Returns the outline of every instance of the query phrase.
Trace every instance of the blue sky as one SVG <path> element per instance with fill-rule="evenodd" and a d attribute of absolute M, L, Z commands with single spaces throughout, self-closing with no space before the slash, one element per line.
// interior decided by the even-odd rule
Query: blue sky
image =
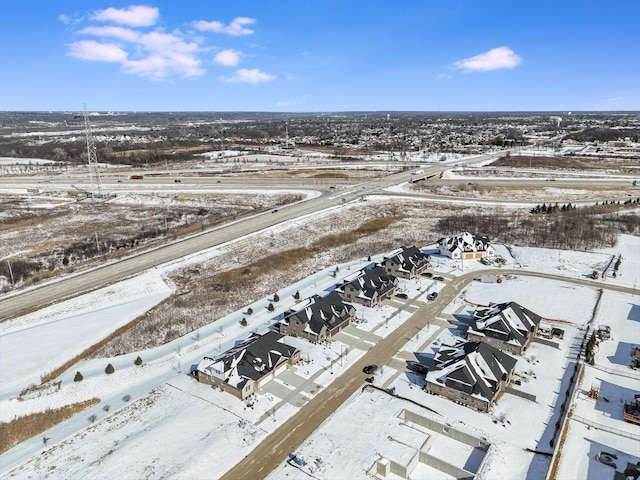
<path fill-rule="evenodd" d="M 89 110 L 214 111 L 497 111 L 640 110 L 640 2 L 636 0 L 605 2 L 562 0 L 515 1 L 511 0 L 251 0 L 159 0 L 142 3 L 107 0 L 29 1 L 7 0 L 0 11 L 0 110 L 81 110 L 84 103 Z"/>

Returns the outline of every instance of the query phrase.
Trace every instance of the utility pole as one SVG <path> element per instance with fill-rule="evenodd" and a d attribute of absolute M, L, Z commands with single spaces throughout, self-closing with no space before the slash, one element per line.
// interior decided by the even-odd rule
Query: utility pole
<path fill-rule="evenodd" d="M 89 166 L 89 171 L 91 183 L 91 198 L 102 198 L 102 193 L 97 159 L 95 143 L 90 129 L 87 111 L 86 108 L 86 104 L 83 104 L 84 110 L 85 133 L 87 148 L 87 154 Z M 95 184 L 96 192 L 94 192 L 94 182 Z"/>

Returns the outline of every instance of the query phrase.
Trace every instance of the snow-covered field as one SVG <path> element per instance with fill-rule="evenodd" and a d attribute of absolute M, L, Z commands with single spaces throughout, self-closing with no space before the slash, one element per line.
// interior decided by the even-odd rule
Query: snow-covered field
<path fill-rule="evenodd" d="M 217 478 L 243 458 L 260 441 L 328 383 L 340 380 L 340 373 L 372 343 L 350 339 L 388 336 L 411 312 L 398 314 L 395 301 L 380 309 L 358 309 L 359 322 L 329 346 L 301 343 L 304 361 L 265 386 L 250 405 L 192 380 L 186 372 L 204 356 L 225 350 L 252 331 L 264 331 L 293 303 L 292 294 L 298 289 L 304 297 L 334 286 L 333 267 L 281 290 L 276 312 L 266 312 L 267 299 L 255 303 L 250 328 L 241 327 L 239 311 L 161 347 L 106 359 L 83 360 L 61 376 L 61 389 L 39 397 L 35 394 L 16 400 L 21 389 L 38 381 L 41 376 L 168 296 L 172 288 L 164 280 L 176 265 L 165 265 L 126 281 L 13 320 L 0 325 L 0 421 L 97 396 L 102 402 L 43 434 L 51 439 L 45 448 L 41 438 L 31 439 L 0 456 L 0 476 L 11 478 L 76 478 L 81 476 L 108 478 Z M 483 303 L 513 300 L 547 318 L 572 322 L 559 349 L 535 343 L 515 368 L 527 379 L 521 390 L 537 395 L 538 402 L 504 394 L 491 414 L 482 414 L 419 390 L 419 379 L 400 368 L 398 358 L 386 365 L 376 382 L 439 412 L 417 411 L 480 438 L 485 437 L 492 445 L 482 465 L 476 452 L 456 443 L 440 452 L 487 479 L 542 478 L 550 462 L 522 449 L 548 450 L 549 427 L 555 420 L 557 395 L 565 389 L 564 369 L 575 356 L 575 345 L 596 309 L 594 322 L 611 324 L 615 339 L 640 344 L 637 326 L 639 295 L 604 291 L 598 304 L 598 288 L 516 275 L 499 284 L 472 282 L 442 313 L 442 323 L 471 309 L 466 302 Z M 315 475 L 319 478 L 363 478 L 384 444 L 395 455 L 397 442 L 388 443 L 387 427 L 399 423 L 398 415 L 408 404 L 376 390 L 357 393 L 299 448 L 302 456 L 323 459 Z M 507 259 L 507 267 L 585 280 L 594 269 L 602 271 L 615 256 L 623 255 L 618 277 L 599 282 L 636 288 L 640 277 L 640 237 L 622 236 L 615 247 L 606 251 L 581 253 L 532 248 L 499 248 L 497 253 Z M 408 355 L 432 350 L 457 332 L 432 325 L 408 341 L 403 351 Z M 452 276 L 486 268 L 478 262 L 456 262 L 434 256 L 436 270 Z M 583 425 L 572 421 L 565 458 L 592 449 L 589 439 L 570 433 Z M 400 284 L 403 289 L 423 298 L 427 292 L 441 289 L 443 284 L 426 279 Z M 573 461 L 561 462 L 562 477 L 601 478 L 592 467 L 584 476 Z M 271 477 L 307 478 L 306 474 L 284 463 Z M 340 275 L 348 275 L 368 262 L 360 258 L 339 267 Z M 638 441 L 624 448 L 597 436 L 604 445 L 638 456 Z M 606 344 L 599 351 L 598 361 L 625 356 Z M 634 385 L 617 381 L 617 377 L 607 380 L 616 392 L 623 387 L 625 400 Z M 402 429 L 395 433 L 411 444 L 423 438 Z M 416 474 L 430 478 L 430 470 L 422 464 Z M 73 383 L 74 372 L 81 371 L 85 380 Z M 103 373 L 108 362 L 116 368 L 113 375 Z M 145 365 L 133 365 L 138 354 Z M 593 375 L 603 379 L 604 372 L 596 370 Z M 584 400 L 577 396 L 576 411 Z M 87 421 L 92 414 L 98 417 L 94 423 Z"/>

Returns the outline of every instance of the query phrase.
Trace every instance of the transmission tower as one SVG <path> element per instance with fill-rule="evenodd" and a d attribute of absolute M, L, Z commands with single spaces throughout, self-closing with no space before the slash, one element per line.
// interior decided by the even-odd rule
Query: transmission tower
<path fill-rule="evenodd" d="M 84 110 L 85 133 L 86 137 L 88 162 L 89 164 L 89 170 L 91 182 L 91 191 L 90 193 L 92 198 L 103 198 L 101 187 L 95 144 L 89 124 L 88 116 L 86 108 L 86 104 L 83 104 Z"/>

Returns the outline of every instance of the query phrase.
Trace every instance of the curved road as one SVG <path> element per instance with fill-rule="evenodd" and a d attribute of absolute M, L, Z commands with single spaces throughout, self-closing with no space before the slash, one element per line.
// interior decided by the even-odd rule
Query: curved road
<path fill-rule="evenodd" d="M 457 277 L 446 283 L 435 301 L 427 303 L 390 334 L 382 339 L 328 386 L 303 406 L 300 410 L 264 439 L 256 448 L 234 467 L 221 477 L 222 480 L 234 480 L 240 478 L 263 478 L 276 468 L 310 436 L 315 430 L 353 394 L 364 385 L 363 367 L 370 364 L 384 365 L 403 348 L 406 342 L 440 313 L 443 308 L 454 300 L 470 281 L 478 275 L 478 271 L 467 273 Z M 493 269 L 482 271 L 482 274 L 507 274 L 532 276 L 630 293 L 635 294 L 634 288 L 606 284 L 601 281 L 574 279 L 549 274 L 516 270 Z"/>

